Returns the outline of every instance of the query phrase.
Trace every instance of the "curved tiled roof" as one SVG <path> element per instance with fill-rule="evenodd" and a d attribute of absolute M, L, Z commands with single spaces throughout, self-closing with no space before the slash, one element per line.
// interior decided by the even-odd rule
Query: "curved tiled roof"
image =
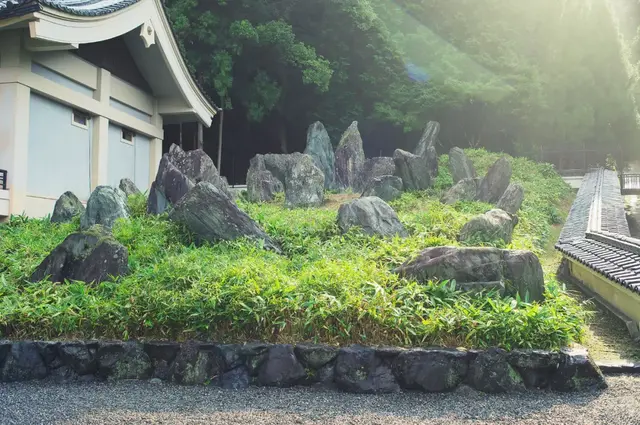
<path fill-rule="evenodd" d="M 139 1 L 137 0 L 0 0 L 0 18 L 5 18 L 11 16 L 18 16 L 33 12 L 41 9 L 41 6 L 46 6 L 60 10 L 74 15 L 83 16 L 97 16 L 109 14 L 129 6 Z"/>

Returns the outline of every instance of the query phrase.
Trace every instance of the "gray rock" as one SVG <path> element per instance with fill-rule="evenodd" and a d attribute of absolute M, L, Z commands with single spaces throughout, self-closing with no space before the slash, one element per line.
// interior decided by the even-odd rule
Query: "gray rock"
<path fill-rule="evenodd" d="M 199 149 L 186 152 L 176 145 L 172 144 L 168 153 L 164 154 L 161 160 L 155 180 L 152 185 L 147 205 L 148 212 L 154 214 L 162 214 L 170 205 L 174 205 L 199 182 L 208 182 L 220 189 L 226 196 L 231 196 L 228 186 L 219 174 L 212 160 L 203 150 Z"/>
<path fill-rule="evenodd" d="M 148 355 L 144 352 L 142 344 L 134 342 L 104 342 L 100 344 L 96 355 L 98 367 L 98 375 L 104 379 L 116 380 L 129 379 L 148 379 L 152 376 L 153 368 L 152 363 Z"/>
<path fill-rule="evenodd" d="M 297 207 L 310 207 L 322 205 L 324 198 L 324 186 L 325 178 L 322 172 L 314 163 L 310 156 L 306 155 L 301 157 L 300 161 L 296 162 L 287 175 L 285 181 L 285 206 L 292 208 Z"/>
<path fill-rule="evenodd" d="M 560 353 L 541 350 L 514 350 L 508 353 L 507 358 L 510 365 L 515 368 L 523 379 L 524 384 L 528 388 L 543 389 L 549 386 L 553 375 L 558 371 L 562 355 Z"/>
<path fill-rule="evenodd" d="M 0 371 L 0 382 L 12 382 L 32 380 L 45 378 L 49 372 L 42 357 L 39 349 L 37 343 L 28 341 L 23 341 L 19 342 L 14 342 L 6 355 L 4 363 Z"/>
<path fill-rule="evenodd" d="M 534 253 L 524 250 L 506 250 L 504 253 L 504 274 L 507 279 L 507 285 L 506 292 L 511 295 L 519 294 L 524 299 L 535 301 L 543 301 L 545 288 L 544 283 L 544 273 L 540 262 L 538 258 Z M 509 279 L 509 277 L 517 277 L 517 279 Z"/>
<path fill-rule="evenodd" d="M 199 240 L 213 242 L 221 240 L 234 240 L 242 237 L 246 237 L 264 241 L 265 247 L 278 251 L 278 247 L 261 228 L 226 195 L 211 183 L 200 182 L 179 201 L 169 215 L 170 219 L 185 226 L 196 235 Z"/>
<path fill-rule="evenodd" d="M 271 172 L 266 169 L 264 158 L 262 155 L 256 155 L 250 162 L 250 167 L 248 171 L 246 180 L 247 188 L 247 199 L 251 202 L 267 202 L 272 201 L 277 193 L 284 191 L 283 183 L 274 176 Z"/>
<path fill-rule="evenodd" d="M 425 158 L 426 158 L 427 169 L 432 183 L 433 184 L 439 173 L 438 156 L 434 146 L 430 146 L 427 150 Z"/>
<path fill-rule="evenodd" d="M 476 198 L 477 190 L 479 183 L 479 179 L 473 178 L 475 179 L 464 179 L 459 181 L 445 193 L 441 199 L 441 202 L 447 204 L 453 204 L 460 201 L 472 201 Z"/>
<path fill-rule="evenodd" d="M 429 121 L 426 126 L 415 150 L 414 149 L 414 154 L 418 156 L 427 157 L 427 152 L 430 147 L 436 148 L 435 147 L 440 129 L 440 124 L 435 121 Z"/>
<path fill-rule="evenodd" d="M 348 392 L 359 393 L 386 393 L 397 392 L 400 388 L 390 367 L 377 355 L 375 350 L 371 348 L 358 346 L 352 346 L 340 349 L 336 361 L 334 376 L 335 384 L 341 389 Z"/>
<path fill-rule="evenodd" d="M 518 292 L 523 299 L 528 290 L 530 301 L 544 301 L 540 291 L 544 289 L 544 281 L 543 276 L 539 271 L 541 266 L 535 255 L 526 251 L 516 251 L 485 247 L 429 247 L 415 257 L 393 271 L 401 275 L 415 279 L 420 282 L 426 283 L 431 280 L 450 280 L 455 279 L 461 288 L 467 283 L 509 282 L 505 292 L 514 297 Z M 517 265 L 526 261 L 525 265 Z"/>
<path fill-rule="evenodd" d="M 169 374 L 171 380 L 177 383 L 188 385 L 193 385 L 202 384 L 213 379 L 218 376 L 220 371 L 218 358 L 213 350 L 201 349 L 199 344 L 189 342 L 183 344 L 179 352 L 171 366 Z"/>
<path fill-rule="evenodd" d="M 363 197 L 341 205 L 338 212 L 338 225 L 345 234 L 351 227 L 358 226 L 368 235 L 395 236 L 406 237 L 408 234 L 394 210 L 387 204 L 379 198 L 375 197 Z"/>
<path fill-rule="evenodd" d="M 127 178 L 124 178 L 120 180 L 119 185 L 119 189 L 123 191 L 127 197 L 132 195 L 136 195 L 141 194 L 141 192 L 137 187 L 134 182 Z"/>
<path fill-rule="evenodd" d="M 474 165 L 461 148 L 455 147 L 449 151 L 449 168 L 454 184 L 465 179 L 476 179 L 476 171 Z"/>
<path fill-rule="evenodd" d="M 463 381 L 467 373 L 470 357 L 467 351 L 452 349 L 432 349 L 428 350 L 414 349 L 399 353 L 393 364 L 393 371 L 401 387 L 405 389 L 421 390 L 429 392 L 440 392 L 453 390 Z"/>
<path fill-rule="evenodd" d="M 499 201 L 509 185 L 512 172 L 512 168 L 509 160 L 505 157 L 500 157 L 489 169 L 487 173 L 480 183 L 478 189 L 477 200 L 489 203 L 495 203 Z"/>
<path fill-rule="evenodd" d="M 85 210 L 85 208 L 81 201 L 72 192 L 68 191 L 59 197 L 55 204 L 53 213 L 50 219 L 52 223 L 60 223 L 72 221 L 74 217 L 82 215 Z"/>
<path fill-rule="evenodd" d="M 325 180 L 324 187 L 327 189 L 333 189 L 335 186 L 335 157 L 332 145 L 328 134 L 324 126 L 321 122 L 317 121 L 309 126 L 307 133 L 307 143 L 304 153 L 311 156 L 315 164 L 324 174 Z"/>
<path fill-rule="evenodd" d="M 561 350 L 560 364 L 558 369 L 551 378 L 550 388 L 557 391 L 569 391 L 599 389 L 606 389 L 607 385 L 603 374 L 588 353 L 583 347 L 574 347 Z"/>
<path fill-rule="evenodd" d="M 295 346 L 294 351 L 297 357 L 305 368 L 318 369 L 333 361 L 336 357 L 338 352 L 337 348 L 324 345 L 315 345 L 299 344 Z"/>
<path fill-rule="evenodd" d="M 290 173 L 295 164 L 302 160 L 305 154 L 295 152 L 288 154 L 271 154 L 259 155 L 264 161 L 265 168 L 273 174 L 275 178 L 284 183 L 287 177 Z"/>
<path fill-rule="evenodd" d="M 398 198 L 402 195 L 403 185 L 402 179 L 399 177 L 391 175 L 385 175 L 383 176 L 377 177 L 372 180 L 369 185 L 364 191 L 362 195 L 363 197 L 374 196 L 378 197 L 386 202 L 390 202 Z"/>
<path fill-rule="evenodd" d="M 343 134 L 335 153 L 335 168 L 336 184 L 341 188 L 355 188 L 365 161 L 362 138 L 358 130 L 358 124 L 355 120 Z"/>
<path fill-rule="evenodd" d="M 427 161 L 424 157 L 415 155 L 400 149 L 396 149 L 393 157 L 396 168 L 396 175 L 402 179 L 404 190 L 410 191 L 415 190 L 423 190 L 431 187 L 431 178 L 429 170 L 427 166 Z"/>
<path fill-rule="evenodd" d="M 396 167 L 393 158 L 389 157 L 376 157 L 365 160 L 359 177 L 355 189 L 359 191 L 363 191 L 370 186 L 375 178 L 388 175 L 393 176 L 395 173 Z"/>
<path fill-rule="evenodd" d="M 258 382 L 262 385 L 267 386 L 286 387 L 293 386 L 305 377 L 306 373 L 303 367 L 297 359 L 294 353 L 293 347 L 289 345 L 276 345 L 269 348 L 266 359 L 260 367 L 258 375 Z"/>
<path fill-rule="evenodd" d="M 501 349 L 492 348 L 486 351 L 478 353 L 475 359 L 471 362 L 468 377 L 469 383 L 477 390 L 487 393 L 499 393 L 515 391 L 521 391 L 525 389 L 522 377 L 507 361 L 507 353 Z"/>
<path fill-rule="evenodd" d="M 511 243 L 513 230 L 517 222 L 517 218 L 500 209 L 492 209 L 484 214 L 476 216 L 464 225 L 459 234 L 458 240 L 462 242 L 466 241 L 479 242 L 492 242 L 501 240 L 507 243 Z"/>
<path fill-rule="evenodd" d="M 129 271 L 128 264 L 128 250 L 98 225 L 84 232 L 74 233 L 70 235 L 48 255 L 34 271 L 30 278 L 30 282 L 38 282 L 46 278 L 54 282 L 63 282 L 67 280 L 75 280 L 97 284 L 110 278 L 126 275 Z"/>
<path fill-rule="evenodd" d="M 233 369 L 222 374 L 220 381 L 220 385 L 223 389 L 238 390 L 245 389 L 249 387 L 250 383 L 250 377 L 246 367 L 240 366 Z"/>
<path fill-rule="evenodd" d="M 96 349 L 82 342 L 62 342 L 58 348 L 58 354 L 63 364 L 73 370 L 78 375 L 94 374 L 97 370 Z"/>
<path fill-rule="evenodd" d="M 516 183 L 511 183 L 503 194 L 496 205 L 496 207 L 507 212 L 511 214 L 516 214 L 519 210 L 524 200 L 524 188 L 520 185 Z"/>
<path fill-rule="evenodd" d="M 116 220 L 120 218 L 129 218 L 130 214 L 128 208 L 126 195 L 119 189 L 108 186 L 98 186 L 91 194 L 87 202 L 86 210 L 81 219 L 81 230 L 86 230 L 95 225 L 100 225 L 107 229 L 111 229 Z"/>

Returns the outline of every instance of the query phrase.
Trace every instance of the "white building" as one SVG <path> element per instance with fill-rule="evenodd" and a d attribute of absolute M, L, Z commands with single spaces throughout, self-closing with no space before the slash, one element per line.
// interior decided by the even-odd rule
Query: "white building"
<path fill-rule="evenodd" d="M 190 75 L 176 43 L 160 0 L 0 0 L 0 170 L 6 170 L 6 188 L 2 189 L 2 173 L 0 173 L 0 219 L 11 214 L 22 214 L 37 217 L 51 213 L 56 199 L 65 191 L 71 190 L 83 201 L 87 200 L 93 188 L 99 185 L 117 185 L 121 178 L 128 177 L 142 190 L 149 189 L 162 154 L 163 124 L 199 122 L 199 144 L 202 144 L 202 125 L 210 126 L 217 108 L 207 100 Z"/>

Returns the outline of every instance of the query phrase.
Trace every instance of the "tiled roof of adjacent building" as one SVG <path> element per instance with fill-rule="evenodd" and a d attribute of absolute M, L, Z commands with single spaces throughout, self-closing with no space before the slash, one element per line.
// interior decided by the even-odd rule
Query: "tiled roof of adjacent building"
<path fill-rule="evenodd" d="M 137 2 L 139 0 L 0 0 L 0 18 L 4 18 L 24 15 L 41 9 L 42 6 L 46 6 L 60 10 L 74 15 L 83 16 L 97 16 L 109 14 L 129 6 Z"/>

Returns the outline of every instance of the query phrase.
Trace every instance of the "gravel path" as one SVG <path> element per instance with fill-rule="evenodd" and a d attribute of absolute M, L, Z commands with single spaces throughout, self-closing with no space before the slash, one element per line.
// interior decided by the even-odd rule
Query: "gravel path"
<path fill-rule="evenodd" d="M 570 424 L 590 424 L 627 425 L 640 424 L 640 377 L 609 377 L 609 390 L 597 393 L 565 394 L 537 391 L 508 395 L 485 395 L 465 386 L 450 394 L 428 394 L 410 393 L 378 396 L 349 394 L 301 388 L 283 390 L 279 389 L 254 388 L 238 392 L 202 387 L 184 387 L 144 382 L 125 382 L 110 384 L 55 385 L 38 382 L 0 385 L 0 425 L 73 424 L 113 425 L 118 424 L 205 424 L 209 425 L 340 424 L 412 425 L 417 424 L 543 424 L 547 425 Z"/>

